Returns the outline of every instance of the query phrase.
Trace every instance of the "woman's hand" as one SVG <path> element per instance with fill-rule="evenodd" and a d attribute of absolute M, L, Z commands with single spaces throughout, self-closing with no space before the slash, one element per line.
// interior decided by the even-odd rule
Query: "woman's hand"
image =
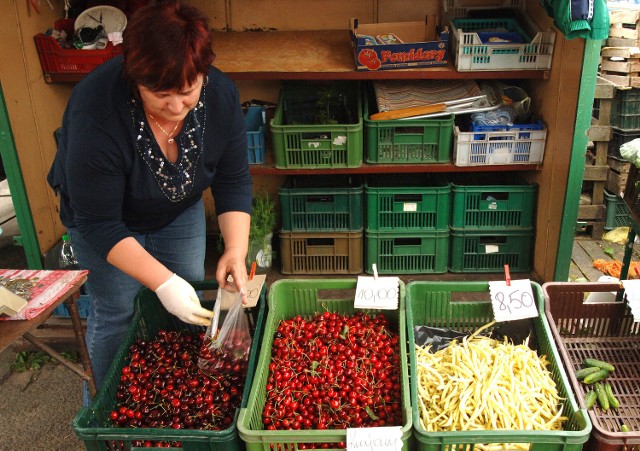
<path fill-rule="evenodd" d="M 223 254 L 219 259 L 216 272 L 216 279 L 220 287 L 232 292 L 240 292 L 242 295 L 242 300 L 243 304 L 247 304 L 246 283 L 248 277 L 245 260 L 245 255 L 239 250 L 232 248 L 226 248 Z M 233 278 L 233 282 L 228 281 L 229 274 Z"/>
<path fill-rule="evenodd" d="M 225 245 L 224 252 L 218 262 L 216 273 L 216 278 L 220 287 L 232 291 L 237 291 L 241 293 L 243 298 L 243 303 L 247 304 L 246 284 L 247 278 L 246 257 L 248 249 L 250 218 L 249 214 L 242 212 L 231 211 L 222 214 L 218 216 L 218 221 Z M 233 283 L 229 283 L 227 279 L 229 275 L 233 277 Z"/>
<path fill-rule="evenodd" d="M 208 326 L 213 315 L 213 312 L 203 308 L 197 295 L 193 287 L 186 281 L 174 273 L 170 278 L 158 287 L 155 292 L 161 302 L 169 313 L 173 314 L 181 320 L 186 323 L 204 326 Z"/>

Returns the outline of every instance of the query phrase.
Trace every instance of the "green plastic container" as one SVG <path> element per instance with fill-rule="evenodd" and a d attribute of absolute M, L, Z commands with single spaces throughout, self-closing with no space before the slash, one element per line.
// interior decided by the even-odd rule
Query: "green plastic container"
<path fill-rule="evenodd" d="M 363 228 L 363 188 L 362 181 L 357 177 L 334 175 L 323 175 L 319 176 L 298 176 L 289 177 L 284 186 L 279 189 L 279 193 L 282 222 L 282 230 L 295 232 L 310 231 L 355 231 Z"/>
<path fill-rule="evenodd" d="M 638 89 L 628 89 L 626 90 L 617 90 L 611 103 L 610 122 L 610 126 L 625 130 L 636 130 L 640 129 L 640 93 Z"/>
<path fill-rule="evenodd" d="M 451 197 L 450 185 L 442 176 L 431 174 L 422 174 L 417 176 L 387 177 L 389 176 L 372 177 L 365 183 L 366 211 L 366 228 L 371 231 L 388 232 L 406 232 L 448 230 L 450 213 Z"/>
<path fill-rule="evenodd" d="M 543 313 L 532 320 L 537 346 L 538 353 L 546 356 L 549 363 L 548 368 L 556 385 L 560 396 L 565 399 L 563 413 L 569 418 L 564 431 L 519 431 L 513 430 L 429 432 L 421 425 L 417 399 L 415 339 L 414 327 L 419 325 L 453 329 L 460 332 L 471 333 L 494 319 L 489 294 L 489 286 L 487 282 L 434 282 L 416 281 L 408 284 L 406 288 L 406 306 L 408 338 L 409 342 L 411 393 L 415 447 L 417 451 L 442 451 L 470 450 L 479 444 L 491 444 L 514 443 L 530 444 L 529 451 L 580 451 L 590 435 L 592 424 L 586 411 L 578 407 L 544 312 L 544 300 L 540 285 L 534 282 L 531 283 L 538 310 Z"/>
<path fill-rule="evenodd" d="M 365 271 L 373 274 L 372 265 L 376 264 L 377 272 L 381 274 L 411 274 L 434 273 L 445 273 L 447 269 L 449 246 L 449 231 L 415 232 L 378 232 L 366 230 L 365 235 L 366 248 L 365 265 Z"/>
<path fill-rule="evenodd" d="M 612 127 L 611 129 L 612 133 L 612 137 L 608 142 L 608 147 L 607 152 L 608 156 L 616 158 L 620 160 L 625 160 L 622 156 L 620 152 L 620 148 L 622 145 L 634 140 L 640 138 L 640 130 L 622 130 Z"/>
<path fill-rule="evenodd" d="M 312 315 L 319 312 L 328 311 L 343 314 L 355 314 L 354 304 L 356 279 L 344 279 L 316 279 L 312 280 L 296 279 L 278 280 L 271 285 L 268 297 L 269 310 L 265 326 L 264 339 L 246 408 L 241 408 L 238 420 L 238 432 L 245 443 L 248 451 L 287 450 L 291 451 L 299 449 L 298 445 L 302 443 L 330 443 L 346 441 L 346 430 L 264 430 L 262 420 L 262 413 L 266 399 L 265 385 L 267 379 L 274 333 L 280 321 L 299 315 Z M 400 345 L 401 379 L 401 389 L 403 416 L 402 434 L 403 450 L 409 450 L 412 424 L 411 409 L 409 398 L 408 359 L 406 348 Z M 399 310 L 369 310 L 369 312 L 382 312 L 397 329 L 401 343 L 406 343 L 406 330 L 404 306 L 404 284 L 400 281 Z"/>
<path fill-rule="evenodd" d="M 366 162 L 371 163 L 397 164 L 418 163 L 448 163 L 451 159 L 454 119 L 453 115 L 428 119 L 386 120 L 369 120 L 370 114 L 377 113 L 376 100 L 365 95 L 364 116 L 364 123 L 366 138 Z"/>
<path fill-rule="evenodd" d="M 449 268 L 450 272 L 465 273 L 502 272 L 505 264 L 508 264 L 511 272 L 529 272 L 531 265 L 531 253 L 533 246 L 533 227 L 520 229 L 499 229 L 492 231 L 471 231 L 464 229 L 450 229 L 451 243 Z"/>
<path fill-rule="evenodd" d="M 358 167 L 362 165 L 362 135 L 363 129 L 361 96 L 358 84 L 345 82 L 321 86 L 314 84 L 285 84 L 281 90 L 277 107 L 270 125 L 272 134 L 276 168 L 335 168 Z M 328 124 L 320 123 L 328 118 Z"/>
<path fill-rule="evenodd" d="M 533 225 L 537 185 L 528 183 L 524 180 L 516 177 L 509 178 L 503 183 L 497 184 L 492 178 L 469 174 L 451 184 L 452 200 L 452 206 L 451 227 L 457 228 L 494 230 L 505 227 L 514 228 L 529 227 Z"/>
<path fill-rule="evenodd" d="M 138 338 L 153 339 L 159 330 L 182 330 L 186 326 L 166 311 L 154 293 L 147 289 L 141 289 L 135 300 L 135 312 L 131 325 L 122 341 L 112 364 L 98 393 L 89 407 L 83 407 L 74 418 L 72 424 L 75 433 L 84 443 L 88 450 L 110 450 L 139 449 L 132 446 L 133 441 L 180 441 L 184 451 L 244 451 L 244 445 L 238 434 L 236 426 L 238 412 L 236 412 L 236 421 L 227 429 L 218 431 L 187 429 L 178 430 L 169 428 L 120 428 L 112 426 L 109 415 L 116 405 L 116 394 L 122 368 L 125 364 L 129 355 L 129 348 Z M 266 287 L 264 286 L 257 306 L 247 311 L 253 330 L 253 340 L 249 358 L 247 376 L 243 393 L 242 405 L 246 404 L 263 335 L 264 322 L 266 318 Z M 195 290 L 215 290 L 218 286 L 216 282 L 193 282 Z M 203 306 L 212 310 L 214 301 L 202 301 Z"/>
<path fill-rule="evenodd" d="M 605 229 L 610 230 L 619 227 L 628 227 L 632 225 L 633 221 L 631 218 L 629 209 L 621 197 L 610 193 L 606 190 L 604 190 L 606 213 Z"/>

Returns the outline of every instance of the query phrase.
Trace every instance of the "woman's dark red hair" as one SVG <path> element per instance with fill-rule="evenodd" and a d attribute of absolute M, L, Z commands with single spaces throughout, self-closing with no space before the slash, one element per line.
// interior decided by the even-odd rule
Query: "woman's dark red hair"
<path fill-rule="evenodd" d="M 123 35 L 124 75 L 134 87 L 139 84 L 153 91 L 179 91 L 195 82 L 199 74 L 206 75 L 215 57 L 212 47 L 212 40 L 207 17 L 196 7 L 181 4 L 179 0 L 172 0 L 163 2 L 154 2 L 136 11 L 129 21 Z"/>

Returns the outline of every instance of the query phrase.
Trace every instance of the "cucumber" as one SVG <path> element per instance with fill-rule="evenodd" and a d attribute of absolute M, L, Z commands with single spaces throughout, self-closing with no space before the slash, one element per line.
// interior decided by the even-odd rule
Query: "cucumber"
<path fill-rule="evenodd" d="M 595 391 L 593 390 L 589 390 L 585 395 L 584 399 L 586 408 L 589 409 L 593 407 L 594 406 L 597 399 L 597 395 Z"/>
<path fill-rule="evenodd" d="M 595 367 L 612 372 L 615 370 L 615 367 L 611 364 L 607 362 L 600 360 L 592 358 L 586 358 L 583 362 L 585 366 L 590 367 Z"/>
<path fill-rule="evenodd" d="M 616 409 L 618 408 L 620 404 L 619 401 L 612 392 L 612 388 L 610 384 L 608 383 L 604 383 L 604 388 L 611 408 Z"/>
<path fill-rule="evenodd" d="M 575 375 L 578 380 L 582 381 L 586 376 L 590 374 L 601 370 L 600 368 L 596 367 L 587 367 L 579 370 L 575 372 Z"/>
<path fill-rule="evenodd" d="M 604 379 L 609 375 L 609 371 L 601 369 L 601 370 L 597 371 L 586 376 L 582 381 L 586 384 L 592 384 L 596 382 L 600 381 Z"/>
<path fill-rule="evenodd" d="M 610 407 L 608 398 L 603 384 L 599 382 L 597 382 L 594 389 L 597 395 L 597 399 L 600 406 L 603 410 L 607 411 Z"/>

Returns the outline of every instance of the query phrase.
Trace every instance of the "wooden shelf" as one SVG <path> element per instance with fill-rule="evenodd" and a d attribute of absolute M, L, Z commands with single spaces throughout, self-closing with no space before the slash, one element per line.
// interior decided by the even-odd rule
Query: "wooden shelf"
<path fill-rule="evenodd" d="M 234 80 L 352 80 L 407 79 L 548 79 L 551 72 L 540 70 L 488 71 L 460 72 L 456 70 L 450 54 L 448 65 L 439 67 L 375 71 L 356 71 L 351 49 L 349 30 L 285 31 L 271 31 L 213 32 L 213 46 L 216 56 L 213 64 Z M 88 74 L 82 73 L 44 73 L 46 83 L 78 82 Z"/>
<path fill-rule="evenodd" d="M 250 173 L 253 175 L 303 175 L 324 174 L 328 173 L 335 174 L 370 174 L 393 173 L 411 173 L 434 172 L 444 173 L 473 172 L 535 171 L 540 170 L 542 166 L 534 164 L 470 166 L 464 167 L 445 163 L 441 164 L 363 164 L 362 166 L 353 168 L 320 168 L 316 169 L 312 168 L 281 169 L 269 164 L 250 165 Z"/>
<path fill-rule="evenodd" d="M 457 72 L 450 59 L 448 66 L 382 71 L 378 72 L 356 71 L 351 51 L 349 30 L 316 30 L 312 31 L 275 31 L 213 32 L 213 43 L 216 58 L 213 64 L 234 80 L 269 80 L 320 79 L 343 80 L 404 79 L 549 79 L 549 71 L 528 70 L 524 71 L 491 71 Z"/>

